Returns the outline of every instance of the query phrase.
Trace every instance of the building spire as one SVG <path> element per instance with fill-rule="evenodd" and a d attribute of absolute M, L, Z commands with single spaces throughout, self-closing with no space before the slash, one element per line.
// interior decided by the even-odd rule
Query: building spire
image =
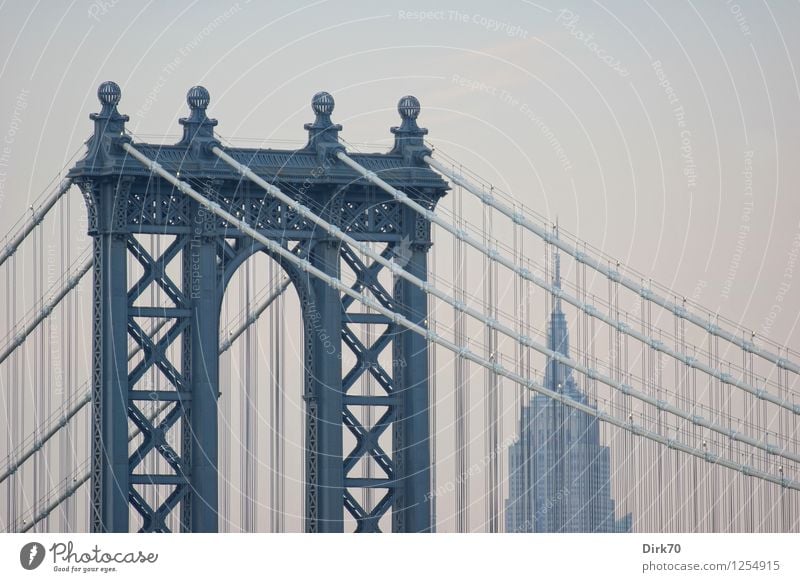
<path fill-rule="evenodd" d="M 558 247 L 556 247 L 554 257 L 554 273 L 553 286 L 560 291 L 561 289 L 561 274 L 560 253 Z M 561 300 L 559 296 L 555 296 L 553 313 L 562 313 L 561 308 Z M 558 218 L 554 227 L 555 233 L 555 238 L 559 239 L 559 233 Z"/>
<path fill-rule="evenodd" d="M 559 295 L 561 290 L 561 273 L 560 254 L 557 246 L 553 255 L 553 298 L 548 331 L 548 344 L 550 349 L 565 356 L 569 356 L 569 334 L 565 315 L 561 307 L 561 300 Z M 547 387 L 559 391 L 571 384 L 571 370 L 554 359 L 548 357 L 548 366 L 545 379 Z M 556 240 L 558 238 L 558 221 L 553 227 Z"/>

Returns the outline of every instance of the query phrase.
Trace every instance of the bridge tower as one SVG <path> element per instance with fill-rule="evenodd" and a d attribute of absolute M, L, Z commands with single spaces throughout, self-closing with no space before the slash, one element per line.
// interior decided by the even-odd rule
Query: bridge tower
<path fill-rule="evenodd" d="M 93 238 L 93 323 L 91 529 L 98 532 L 125 532 L 139 523 L 139 531 L 168 531 L 167 516 L 178 511 L 181 531 L 213 532 L 218 530 L 218 424 L 219 376 L 219 315 L 225 287 L 238 267 L 254 253 L 267 251 L 127 156 L 121 145 L 131 139 L 124 127 L 129 118 L 119 113 L 120 87 L 107 81 L 97 89 L 102 111 L 91 115 L 95 127 L 86 154 L 68 173 L 83 192 L 89 216 L 89 233 Z M 378 521 L 391 510 L 393 532 L 430 531 L 430 463 L 427 341 L 383 316 L 357 311 L 357 303 L 284 262 L 283 266 L 300 299 L 304 332 L 305 472 L 305 530 L 311 532 L 342 532 L 345 509 L 356 519 L 357 531 L 378 531 Z M 211 153 L 217 121 L 208 117 L 209 91 L 197 85 L 188 91 L 189 116 L 180 120 L 184 137 L 174 145 L 136 143 L 138 149 L 224 208 L 326 272 L 338 275 L 344 265 L 355 274 L 357 290 L 372 294 L 382 304 L 423 325 L 427 323 L 426 294 L 399 278 L 386 286 L 379 278 L 381 265 L 371 263 L 246 180 Z M 385 246 L 383 253 L 421 279 L 427 278 L 430 225 L 423 217 L 401 205 L 336 159 L 341 127 L 331 121 L 335 100 L 323 91 L 312 98 L 315 121 L 305 125 L 309 142 L 299 150 L 226 148 L 227 153 L 357 239 Z M 423 162 L 425 129 L 418 127 L 419 101 L 408 95 L 397 105 L 403 123 L 394 129 L 394 146 L 387 154 L 350 154 L 355 160 L 432 210 L 448 185 Z M 381 388 L 380 395 L 357 395 L 352 388 L 364 374 L 370 374 Z M 351 474 L 362 457 L 372 458 L 383 474 L 369 479 Z M 363 342 L 357 328 L 370 324 L 387 326 L 369 346 Z M 154 474 L 142 460 L 155 453 L 164 458 L 169 471 Z M 356 494 L 362 487 L 378 491 L 374 507 L 362 507 Z M 164 387 L 147 387 L 142 380 L 153 368 L 166 379 Z M 143 402 L 157 401 L 164 411 L 152 420 L 143 411 Z M 383 431 L 392 431 L 392 450 L 384 451 L 378 440 Z M 350 370 L 343 367 L 343 350 L 351 350 L 357 362 Z M 355 436 L 355 448 L 344 451 L 343 430 Z M 364 409 L 373 407 L 374 426 L 366 426 L 362 419 Z M 377 357 L 390 349 L 392 366 L 386 370 Z M 163 298 L 159 305 L 147 304 L 151 287 Z M 142 241 L 162 238 L 159 254 Z M 142 355 L 129 361 L 129 348 L 142 347 Z M 129 445 L 129 432 L 140 431 L 140 436 Z"/>

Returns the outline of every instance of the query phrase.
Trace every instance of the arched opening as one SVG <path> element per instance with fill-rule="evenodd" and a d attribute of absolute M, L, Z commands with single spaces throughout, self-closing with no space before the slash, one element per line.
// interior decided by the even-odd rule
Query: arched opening
<path fill-rule="evenodd" d="M 254 252 L 239 265 L 230 277 L 221 303 L 220 334 L 224 350 L 220 356 L 219 443 L 219 528 L 221 532 L 298 532 L 304 530 L 305 450 L 304 358 L 305 354 L 302 312 L 298 292 L 283 267 L 264 252 Z"/>

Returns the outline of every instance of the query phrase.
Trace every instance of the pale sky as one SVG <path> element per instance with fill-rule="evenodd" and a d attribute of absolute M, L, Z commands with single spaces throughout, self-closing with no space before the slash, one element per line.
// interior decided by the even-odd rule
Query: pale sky
<path fill-rule="evenodd" d="M 5 233 L 92 130 L 87 115 L 98 108 L 95 91 L 101 81 L 112 78 L 124 89 L 120 110 L 132 117 L 128 129 L 140 135 L 178 133 L 177 118 L 185 114 L 185 91 L 194 84 L 204 84 L 213 95 L 209 113 L 220 121 L 218 132 L 227 137 L 303 140 L 311 94 L 324 88 L 336 96 L 335 120 L 344 125 L 343 137 L 352 142 L 389 143 L 389 127 L 397 123 L 396 100 L 405 93 L 417 94 L 424 110 L 419 122 L 430 129 L 429 140 L 545 215 L 559 218 L 562 227 L 647 275 L 687 295 L 704 280 L 703 303 L 758 330 L 781 283 L 800 217 L 795 192 L 799 177 L 794 158 L 800 138 L 800 94 L 795 66 L 799 43 L 790 25 L 800 17 L 798 4 L 757 2 L 522 2 L 406 2 L 399 4 L 360 2 L 56 2 L 3 2 L 0 23 L 0 134 L 15 128 L 0 209 L 0 230 Z M 796 317 L 783 317 L 771 331 L 776 341 L 790 340 Z M 746 197 L 743 174 L 752 150 L 752 197 Z M 752 200 L 750 230 L 739 240 L 745 203 Z M 797 294 L 789 293 L 783 314 L 797 314 Z M 690 161 L 696 176 L 693 186 L 683 172 Z M 28 106 L 15 117 L 15 104 L 21 95 Z M 680 127 L 674 108 L 682 106 L 684 127 Z M 689 160 L 682 158 L 682 145 L 689 145 Z M 666 79 L 673 93 L 658 84 Z"/>

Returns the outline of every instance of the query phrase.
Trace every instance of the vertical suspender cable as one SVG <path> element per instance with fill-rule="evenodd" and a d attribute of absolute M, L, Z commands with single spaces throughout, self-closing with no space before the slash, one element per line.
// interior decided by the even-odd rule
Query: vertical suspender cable
<path fill-rule="evenodd" d="M 144 465 L 146 469 L 152 474 L 160 473 L 162 469 L 162 456 L 150 453 L 146 459 Z M 160 236 L 156 235 L 145 237 L 142 243 L 145 244 L 145 239 L 148 243 L 148 250 L 152 255 L 156 261 L 160 260 L 161 253 L 160 244 Z M 161 389 L 159 373 L 156 366 L 150 366 L 148 375 L 150 379 L 150 384 L 147 389 L 156 391 Z M 161 302 L 157 290 L 156 285 L 150 285 L 150 290 L 149 305 L 155 307 L 161 307 Z M 158 496 L 157 488 L 148 486 L 145 490 L 148 496 L 148 500 L 152 507 L 158 507 L 157 494 Z M 151 416 L 156 413 L 156 408 L 158 405 L 154 400 L 146 404 L 147 414 Z M 132 265 L 129 271 L 129 281 L 132 281 Z M 152 336 L 153 330 L 152 325 L 149 331 Z M 128 261 L 130 266 L 132 261 Z"/>
<path fill-rule="evenodd" d="M 534 446 L 544 447 L 543 458 L 548 459 L 547 465 L 535 473 L 535 489 L 541 487 L 544 491 L 544 498 L 548 500 L 555 500 L 553 509 L 548 512 L 544 512 L 546 524 L 543 529 L 547 533 L 559 532 L 563 516 L 563 509 L 561 497 L 556 495 L 559 487 L 558 478 L 560 471 L 558 463 L 561 458 L 558 449 L 558 435 L 554 432 L 558 429 L 557 416 L 557 402 L 546 402 L 542 414 L 535 405 L 530 413 L 535 417 L 541 415 L 545 420 L 546 431 L 543 439 L 534 440 Z M 544 279 L 552 282 L 551 265 L 551 251 L 550 244 L 545 240 L 543 253 L 544 257 Z M 551 371 L 555 363 L 545 358 L 544 371 L 545 384 L 552 390 L 558 391 L 558 387 L 554 385 L 555 375 Z M 552 295 L 549 291 L 543 295 L 543 313 L 546 319 L 550 317 L 553 300 Z M 537 490 L 533 509 L 534 513 L 539 511 Z M 538 429 L 538 421 L 532 421 L 531 428 Z M 548 372 L 551 379 L 551 383 L 547 382 Z M 555 462 L 549 462 L 551 454 Z M 552 344 L 548 343 L 548 348 L 552 348 Z"/>
<path fill-rule="evenodd" d="M 503 510 L 501 479 L 504 472 L 504 456 L 501 450 L 500 437 L 502 433 L 502 424 L 504 405 L 503 391 L 500 387 L 504 379 L 493 370 L 494 382 L 493 388 L 494 392 L 494 441 L 491 458 L 494 465 L 495 522 L 494 531 L 500 533 Z M 491 261 L 492 268 L 493 308 L 495 318 L 499 317 L 499 311 L 498 307 L 500 299 L 499 272 L 497 261 Z M 502 356 L 498 339 L 498 332 L 494 329 L 494 350 L 496 354 L 496 362 L 502 362 Z M 495 237 L 495 249 L 498 241 Z"/>
<path fill-rule="evenodd" d="M 772 531 L 771 520 L 773 498 L 769 495 L 771 487 L 764 483 L 759 483 L 760 501 L 761 510 L 763 517 L 760 526 L 761 532 L 768 532 Z M 769 441 L 769 431 L 768 404 L 766 401 L 759 403 L 757 400 L 755 403 L 758 422 L 758 432 L 765 435 L 765 441 Z M 765 381 L 765 378 L 759 378 L 755 367 L 756 365 L 752 354 L 749 354 L 750 366 L 753 375 L 752 378 L 753 382 L 760 380 Z M 770 457 L 765 451 L 764 454 L 759 453 L 763 463 L 761 468 L 764 470 L 770 470 Z M 750 339 L 755 340 L 755 332 Z"/>
<path fill-rule="evenodd" d="M 732 532 L 734 516 L 738 506 L 738 475 L 734 472 L 730 471 L 726 471 L 728 478 L 728 483 L 726 489 L 728 493 L 727 514 L 722 521 L 720 529 L 722 531 Z M 733 429 L 732 398 L 730 392 L 726 392 L 726 410 L 729 421 L 729 428 Z M 735 458 L 733 444 L 729 442 L 727 446 L 729 458 Z M 783 410 L 780 412 L 784 413 L 787 411 Z"/>
<path fill-rule="evenodd" d="M 680 499 L 678 496 L 679 480 L 683 478 L 678 456 L 676 452 L 669 453 L 669 491 L 668 502 L 672 508 L 670 512 L 665 530 L 667 532 L 672 532 L 677 531 L 677 527 L 676 523 L 678 514 L 681 509 Z M 676 388 L 678 403 L 682 396 L 681 371 L 681 367 L 680 363 L 677 359 L 673 359 L 673 371 L 674 377 L 673 381 Z M 680 331 L 679 318 L 675 317 L 673 319 L 674 345 L 676 350 L 680 349 Z M 676 431 L 675 438 L 679 437 L 676 426 Z M 668 425 L 667 429 L 668 433 L 672 429 Z"/>
<path fill-rule="evenodd" d="M 62 342 L 65 347 L 64 360 L 64 367 L 62 373 L 62 387 L 63 401 L 71 406 L 76 398 L 75 387 L 77 380 L 77 360 L 78 356 L 77 339 L 78 330 L 76 329 L 77 313 L 80 303 L 77 298 L 70 295 L 67 299 L 67 303 L 62 313 Z M 69 198 L 65 198 L 62 202 L 63 209 L 61 215 L 62 242 L 60 272 L 65 272 L 72 260 L 71 251 L 72 247 L 71 234 L 71 202 Z M 72 475 L 76 471 L 75 454 L 77 447 L 76 441 L 80 433 L 73 426 L 68 425 L 64 434 L 61 460 L 63 464 L 62 474 Z M 71 498 L 66 501 L 63 512 L 63 531 L 69 532 L 77 530 L 75 501 Z"/>
<path fill-rule="evenodd" d="M 373 395 L 373 385 L 372 376 L 367 369 L 361 376 L 362 389 L 365 395 L 369 397 Z M 365 344 L 368 349 L 372 349 L 373 339 L 373 326 L 368 323 L 362 326 Z M 365 509 L 369 512 L 372 508 L 374 500 L 373 490 L 370 488 L 363 488 L 362 492 Z M 374 407 L 370 406 L 366 406 L 363 410 L 364 418 L 367 430 L 372 428 L 374 420 L 373 415 Z M 373 477 L 373 462 L 368 454 L 365 458 L 365 477 L 369 479 Z M 369 307 L 365 306 L 363 311 L 370 313 Z M 371 244 L 367 242 L 367 246 L 371 248 Z"/>
<path fill-rule="evenodd" d="M 284 312 L 282 300 L 278 298 L 274 309 L 271 310 L 269 319 L 271 340 L 269 359 L 271 385 L 270 416 L 270 529 L 274 532 L 284 531 L 284 501 L 283 486 L 285 478 L 284 471 L 284 435 L 285 425 L 283 420 L 285 403 L 284 382 Z M 278 279 L 274 260 L 269 263 L 268 277 L 271 282 Z"/>
<path fill-rule="evenodd" d="M 220 367 L 221 413 L 223 422 L 219 423 L 220 429 L 220 465 L 221 469 L 220 484 L 220 532 L 230 532 L 231 518 L 231 434 L 234 424 L 232 418 L 231 402 L 234 383 L 231 378 L 232 370 L 231 357 L 229 353 L 226 357 L 220 359 Z M 223 301 L 222 320 L 226 322 L 225 329 L 230 323 L 230 301 Z"/>
<path fill-rule="evenodd" d="M 58 392 L 60 387 L 61 407 L 71 405 L 69 390 L 69 370 L 72 357 L 72 345 L 67 336 L 68 332 L 67 322 L 70 316 L 73 301 L 73 297 L 66 297 L 59 321 L 60 329 L 60 344 L 62 348 L 62 367 L 56 378 Z M 59 272 L 64 273 L 68 265 L 67 259 L 70 246 L 67 232 L 69 205 L 69 199 L 62 199 L 60 205 L 59 220 L 60 238 L 60 255 Z M 71 426 L 65 425 L 63 432 L 59 441 L 59 472 L 63 475 L 71 475 L 73 470 L 70 454 L 71 450 L 70 442 L 72 433 Z M 72 504 L 72 499 L 66 501 L 62 510 L 60 531 L 70 532 L 70 520 L 69 511 Z"/>
<path fill-rule="evenodd" d="M 681 486 L 677 500 L 682 509 L 678 526 L 678 531 L 686 532 L 693 531 L 690 518 L 691 498 L 691 466 L 687 466 L 688 459 L 684 459 L 681 455 L 675 455 L 682 478 L 679 482 Z M 680 368 L 680 383 L 683 393 L 683 404 L 690 402 L 689 367 L 681 361 Z M 686 321 L 682 318 L 679 325 L 681 350 L 685 353 L 686 347 Z M 689 441 L 688 424 L 678 421 L 679 433 L 676 437 Z"/>
<path fill-rule="evenodd" d="M 597 491 L 593 489 L 596 482 L 596 472 L 597 462 L 589 455 L 590 462 L 584 469 L 584 483 L 588 483 L 585 500 L 586 505 L 581 512 L 583 519 L 581 526 L 581 531 L 593 531 L 596 527 L 596 505 Z M 576 357 L 581 360 L 584 365 L 588 367 L 586 344 L 585 315 L 582 311 L 578 310 L 578 316 L 575 325 L 576 333 L 575 344 L 577 352 Z M 584 286 L 580 262 L 575 267 L 575 290 L 577 297 L 583 300 Z M 590 387 L 585 384 L 582 388 L 587 397 L 587 401 L 592 405 L 592 398 L 588 391 Z M 591 422 L 585 425 L 581 417 L 581 424 L 585 432 L 590 430 Z M 592 436 L 587 434 L 588 439 Z"/>
<path fill-rule="evenodd" d="M 785 487 L 778 487 L 779 499 L 779 511 L 778 520 L 775 526 L 777 531 L 781 533 L 788 533 L 786 522 L 786 510 Z M 788 382 L 784 384 L 784 370 L 778 368 L 778 380 L 782 397 L 785 397 L 788 386 Z M 781 409 L 778 413 L 778 428 L 779 434 L 784 435 L 784 421 L 785 411 Z M 779 468 L 779 474 L 783 473 L 782 464 Z"/>
<path fill-rule="evenodd" d="M 54 343 L 52 334 L 54 329 L 54 319 L 48 319 L 46 328 L 42 329 L 40 337 L 40 350 L 43 360 L 47 359 L 48 363 L 43 369 L 44 380 L 42 389 L 43 393 L 42 409 L 40 419 L 50 418 L 53 403 L 52 390 L 53 385 L 52 378 L 54 367 L 61 367 L 61 359 L 63 344 L 57 347 L 57 356 L 55 360 L 53 347 L 47 349 L 48 343 Z M 43 450 L 43 460 L 44 470 L 42 476 L 42 489 L 48 492 L 51 488 L 51 476 L 55 474 L 55 469 L 51 463 L 52 459 L 51 448 L 46 446 Z M 50 250 L 48 248 L 46 260 L 42 264 L 43 272 L 47 274 L 48 278 L 55 275 L 55 257 L 50 255 Z M 44 532 L 50 532 L 50 520 L 49 515 L 44 526 Z M 45 255 L 43 243 L 43 229 L 40 229 L 42 248 L 42 255 Z M 39 426 L 41 427 L 41 420 Z"/>
<path fill-rule="evenodd" d="M 691 491 L 693 512 L 692 521 L 692 531 L 696 533 L 701 531 L 700 527 L 699 512 L 699 500 L 698 475 L 700 468 L 695 457 L 692 461 L 692 484 Z M 696 369 L 690 370 L 691 378 L 691 402 L 697 402 L 697 380 Z M 692 425 L 692 441 L 695 447 L 699 442 L 696 425 Z"/>
<path fill-rule="evenodd" d="M 483 394 L 484 424 L 482 430 L 484 434 L 484 454 L 488 462 L 485 468 L 485 504 L 484 529 L 490 533 L 494 533 L 495 504 L 494 499 L 493 463 L 490 459 L 494 444 L 494 401 L 494 373 L 490 370 L 484 370 L 484 387 Z M 482 287 L 482 302 L 486 307 L 486 311 L 492 316 L 493 304 L 491 277 L 492 262 L 485 254 L 483 260 Z M 487 327 L 484 331 L 484 350 L 486 358 L 490 361 L 494 361 L 495 357 L 492 330 Z M 485 245 L 489 248 L 492 243 L 488 234 L 487 209 L 482 207 L 483 230 L 482 237 Z"/>
<path fill-rule="evenodd" d="M 521 446 L 521 488 L 523 501 L 521 507 L 520 522 L 516 526 L 516 532 L 537 532 L 537 524 L 534 514 L 534 465 L 532 457 L 534 453 L 532 432 L 530 427 L 533 410 L 533 395 L 522 389 L 520 393 L 519 416 L 519 430 Z M 528 279 L 521 283 L 522 301 L 524 307 L 523 328 L 525 336 L 531 336 L 533 332 L 534 303 L 535 299 L 532 284 Z M 522 370 L 525 377 L 532 377 L 537 374 L 532 352 L 528 346 L 522 346 Z M 520 254 L 525 256 L 527 247 L 523 230 L 520 234 Z"/>
<path fill-rule="evenodd" d="M 516 468 L 516 474 L 508 474 L 509 492 L 508 496 L 510 503 L 506 510 L 512 513 L 506 515 L 505 522 L 512 526 L 504 529 L 507 533 L 512 529 L 516 532 L 521 532 L 520 522 L 525 523 L 528 518 L 525 510 L 526 506 L 527 491 L 524 480 L 526 461 L 524 453 L 515 461 L 509 458 L 509 466 Z M 514 277 L 513 296 L 517 334 L 525 335 L 524 322 L 525 307 L 522 300 L 523 294 L 524 279 L 520 277 Z M 518 450 L 524 451 L 523 412 L 522 406 L 524 397 L 523 390 L 518 387 L 514 393 L 514 410 L 519 419 Z M 512 228 L 513 236 L 513 256 L 515 263 L 522 264 L 520 233 L 519 225 L 514 224 Z M 515 370 L 519 375 L 524 376 L 524 346 L 518 342 L 515 347 Z M 519 484 L 515 492 L 513 488 L 515 483 Z"/>
<path fill-rule="evenodd" d="M 29 350 L 24 348 L 22 353 L 23 373 L 26 380 L 30 378 L 30 394 L 32 402 L 31 409 L 32 427 L 37 440 L 40 436 L 39 431 L 42 419 L 41 412 L 41 402 L 43 398 L 41 377 L 43 364 L 39 341 L 40 325 L 32 331 L 31 341 L 29 345 L 32 356 L 29 356 Z M 41 310 L 42 301 L 40 288 L 41 262 L 41 228 L 33 237 L 32 284 L 34 301 L 33 306 L 37 311 Z M 33 505 L 34 512 L 38 514 L 38 506 L 43 490 L 40 476 L 42 472 L 41 467 L 43 454 L 41 450 L 34 456 L 32 485 L 34 494 Z M 41 366 L 32 366 L 31 374 L 27 373 L 29 357 L 35 362 L 42 362 Z M 26 381 L 24 390 L 28 390 Z"/>
<path fill-rule="evenodd" d="M 656 447 L 654 451 L 658 456 L 658 471 L 657 486 L 654 493 L 658 496 L 658 519 L 654 531 L 664 531 L 665 519 L 665 495 L 664 493 L 666 485 L 665 474 L 666 453 L 662 447 Z M 657 372 L 656 377 L 658 398 L 663 399 L 663 375 L 664 361 L 662 352 L 658 352 L 654 355 L 657 359 Z M 657 415 L 658 433 L 662 435 L 666 434 L 663 419 L 663 411 L 657 409 Z M 659 329 L 660 340 L 664 343 Z"/>
<path fill-rule="evenodd" d="M 256 444 L 254 440 L 257 385 L 255 385 L 256 367 L 252 357 L 256 340 L 254 331 L 251 327 L 246 333 L 243 369 L 245 376 L 245 450 L 245 486 L 246 516 L 245 523 L 247 532 L 256 532 L 255 515 L 255 506 L 256 494 L 255 487 L 256 457 Z M 248 261 L 245 265 L 244 298 L 244 307 L 248 312 L 251 307 L 252 261 Z"/>
<path fill-rule="evenodd" d="M 437 451 L 438 439 L 437 417 L 438 409 L 438 387 L 437 346 L 433 344 L 428 347 L 429 365 L 429 425 L 431 469 L 431 490 L 430 507 L 431 515 L 430 520 L 432 533 L 437 531 L 437 479 L 438 455 Z M 437 332 L 437 305 L 433 296 L 429 294 L 427 298 L 429 329 L 435 333 Z M 438 275 L 437 262 L 437 255 L 438 249 L 436 241 L 435 229 L 431 229 L 431 237 L 432 251 L 430 255 L 430 272 Z"/>
<path fill-rule="evenodd" d="M 77 400 L 76 389 L 81 368 L 79 361 L 80 352 L 78 348 L 80 339 L 85 337 L 79 329 L 78 322 L 81 321 L 82 303 L 78 298 L 72 298 L 72 309 L 68 325 L 72 355 L 70 359 L 70 370 L 68 386 L 68 394 L 71 401 Z M 82 431 L 72 429 L 69 445 L 70 449 L 69 460 L 70 474 L 74 474 L 77 469 L 77 450 L 89 450 L 88 435 L 84 435 Z M 86 508 L 82 513 L 77 501 L 70 499 L 70 503 L 67 507 L 67 514 L 71 522 L 73 531 L 79 529 L 79 515 L 85 516 L 82 521 L 86 524 L 86 530 L 90 529 L 88 525 L 89 515 L 88 500 L 84 501 Z M 71 204 L 68 200 L 67 238 L 72 237 Z M 72 264 L 72 255 L 70 251 L 66 257 L 67 264 Z M 72 248 L 71 242 L 67 247 Z M 87 416 L 86 425 L 89 421 Z M 91 341 L 86 343 L 91 345 Z"/>
<path fill-rule="evenodd" d="M 277 302 L 274 309 L 278 316 L 277 334 L 278 362 L 278 425 L 277 429 L 278 441 L 278 513 L 279 517 L 278 532 L 286 532 L 286 510 L 285 487 L 287 478 L 285 465 L 286 455 L 286 433 L 287 425 L 285 420 L 286 412 L 287 382 L 286 369 L 286 347 L 285 343 L 286 333 L 286 322 L 285 303 L 283 295 L 277 296 Z M 277 275 L 274 280 L 278 280 Z"/>
<path fill-rule="evenodd" d="M 624 352 L 622 356 L 623 370 L 623 377 L 627 378 L 629 385 L 633 380 L 632 375 L 632 371 L 633 367 L 630 361 L 630 347 L 629 336 L 626 335 L 624 338 Z M 640 527 L 639 530 L 642 531 L 646 531 Z"/>
<path fill-rule="evenodd" d="M 484 391 L 484 412 L 486 436 L 484 440 L 485 446 L 485 457 L 489 463 L 486 469 L 486 528 L 489 533 L 497 533 L 497 517 L 498 511 L 497 488 L 497 456 L 496 451 L 498 444 L 497 374 L 490 370 L 486 370 L 484 375 L 488 389 Z M 496 265 L 487 255 L 483 255 L 483 301 L 490 317 L 496 318 L 496 301 L 494 284 Z M 485 350 L 487 359 L 493 362 L 498 359 L 497 348 L 497 331 L 486 327 L 484 331 Z M 483 242 L 488 249 L 493 245 L 492 236 L 492 223 L 491 210 L 483 204 Z"/>
<path fill-rule="evenodd" d="M 11 436 L 10 443 L 14 444 L 20 442 L 23 434 L 21 427 L 23 421 L 20 409 L 21 398 L 19 385 L 17 381 L 17 354 L 11 354 L 11 358 L 8 364 L 8 372 L 9 378 L 7 385 L 14 388 L 11 391 L 11 412 L 9 420 L 9 432 Z M 17 333 L 16 287 L 10 283 L 16 279 L 16 257 L 12 256 L 8 264 L 8 275 L 7 282 L 9 302 L 8 307 L 9 314 L 8 319 L 13 333 Z M 14 516 L 18 515 L 19 509 L 17 497 L 17 493 L 21 479 L 19 474 L 15 473 L 9 483 L 9 520 Z"/>
<path fill-rule="evenodd" d="M 640 485 L 637 479 L 637 444 L 633 434 L 628 432 L 624 437 L 625 480 L 627 484 L 624 498 L 625 514 L 631 513 L 634 519 L 641 527 L 642 531 L 647 531 L 643 515 L 636 510 L 636 494 Z M 615 378 L 619 377 L 619 344 L 617 336 L 613 329 L 609 329 L 609 339 L 613 356 L 611 360 Z M 609 301 L 609 309 L 613 317 L 618 316 L 618 290 L 614 281 L 609 281 L 608 285 Z M 635 420 L 628 397 L 622 394 L 619 398 L 620 409 L 632 425 Z M 640 354 L 642 369 L 642 382 L 646 378 L 645 369 L 644 347 L 642 346 Z"/>
<path fill-rule="evenodd" d="M 244 341 L 239 354 L 240 366 L 239 367 L 240 385 L 239 397 L 240 416 L 239 420 L 240 434 L 239 442 L 240 486 L 240 526 L 242 532 L 249 532 L 248 509 L 248 486 L 247 463 L 247 429 L 248 413 L 247 409 L 248 403 L 248 381 L 246 357 L 248 351 L 249 331 L 245 333 Z M 243 309 L 246 304 L 246 284 L 243 277 L 239 277 L 239 307 Z M 245 272 L 248 267 L 245 263 Z"/>
<path fill-rule="evenodd" d="M 459 354 L 456 358 L 455 380 L 456 384 L 455 414 L 456 444 L 456 468 L 455 472 L 456 490 L 456 532 L 463 533 L 469 530 L 469 491 L 467 470 L 468 462 L 468 413 L 470 403 L 468 369 L 465 359 Z M 455 252 L 453 284 L 453 295 L 460 301 L 465 301 L 466 277 L 466 267 L 465 246 L 462 240 L 454 240 Z M 457 343 L 462 345 L 466 342 L 465 317 L 462 311 L 454 311 L 454 335 Z M 457 223 L 463 227 L 463 192 L 459 186 L 454 197 L 454 212 Z"/>
<path fill-rule="evenodd" d="M 710 485 L 712 509 L 711 524 L 711 530 L 714 534 L 720 531 L 721 514 L 724 509 L 724 497 L 714 493 L 723 490 L 725 495 L 729 495 L 730 491 L 727 487 L 723 487 L 721 471 L 717 468 L 712 468 L 712 481 Z M 727 404 L 723 395 L 724 387 L 717 379 L 713 379 L 712 382 L 714 386 L 714 401 L 712 404 L 712 410 L 716 411 L 719 424 L 724 424 L 724 413 Z M 716 368 L 720 368 L 719 353 L 719 338 L 715 336 L 712 338 L 708 338 L 712 341 L 713 349 L 713 364 Z M 715 443 L 713 453 L 718 453 L 718 447 Z"/>
<path fill-rule="evenodd" d="M 284 398 L 283 387 L 284 383 L 283 354 L 283 312 L 282 305 L 278 304 L 277 310 L 273 310 L 274 315 L 273 336 L 273 349 L 275 354 L 274 395 L 275 421 L 275 432 L 274 436 L 276 469 L 275 474 L 275 487 L 276 493 L 275 498 L 276 516 L 275 531 L 280 532 L 284 530 L 282 525 L 284 513 L 282 487 L 284 478 L 283 469 L 283 435 L 285 428 L 282 418 L 283 414 Z M 277 272 L 274 276 L 269 279 L 277 279 Z M 273 261 L 270 267 L 276 268 Z"/>
<path fill-rule="evenodd" d="M 259 516 L 258 511 L 259 469 L 258 456 L 259 446 L 258 436 L 259 400 L 259 339 L 255 329 L 253 329 L 254 340 L 251 347 L 248 364 L 252 370 L 252 385 L 253 405 L 251 409 L 252 418 L 251 422 L 252 434 L 251 439 L 253 448 L 251 454 L 252 463 L 253 493 L 252 506 L 253 518 L 253 531 L 258 531 Z M 256 276 L 257 272 L 253 263 L 253 271 L 249 288 L 249 295 L 247 307 L 247 312 L 251 312 L 256 286 Z"/>
<path fill-rule="evenodd" d="M 277 364 L 278 360 L 277 347 L 278 340 L 277 319 L 275 313 L 271 311 L 268 320 L 270 341 L 268 357 L 269 393 L 269 456 L 268 460 L 269 472 L 269 523 L 270 531 L 274 533 L 278 531 L 278 441 L 278 403 L 279 399 L 278 388 L 279 382 L 278 378 L 279 372 Z M 272 281 L 274 274 L 274 265 L 271 260 L 268 266 L 268 279 Z"/>
<path fill-rule="evenodd" d="M 642 443 L 635 439 L 637 452 L 639 456 L 640 465 L 644 470 L 636 489 L 636 505 L 640 508 L 638 512 L 643 514 L 644 524 L 648 531 L 653 531 L 653 519 L 654 507 L 649 498 L 649 482 L 652 478 L 653 473 L 651 469 L 653 462 L 647 443 Z M 643 346 L 643 364 L 646 363 L 645 370 L 642 377 L 646 391 L 650 394 L 654 394 L 654 374 L 652 352 L 651 346 Z M 642 316 L 643 326 L 647 335 L 652 337 L 652 328 L 651 311 L 649 303 L 643 305 L 643 312 Z M 651 411 L 649 405 L 644 405 L 638 414 L 645 423 Z"/>
<path fill-rule="evenodd" d="M 536 531 L 536 524 L 534 519 L 533 506 L 534 463 L 532 461 L 533 450 L 532 433 L 530 426 L 531 404 L 531 395 L 522 390 L 520 397 L 520 431 L 522 442 L 521 454 L 522 458 L 522 490 L 523 494 L 522 517 L 522 531 Z M 524 314 L 524 335 L 530 337 L 533 332 L 533 306 L 534 296 L 532 284 L 528 279 L 521 283 L 523 296 Z M 524 377 L 530 378 L 534 375 L 533 355 L 529 346 L 522 346 Z M 524 256 L 525 242 L 524 231 L 520 230 L 520 254 Z M 531 268 L 530 259 L 527 266 Z"/>
<path fill-rule="evenodd" d="M 745 504 L 746 510 L 746 532 L 751 533 L 755 533 L 755 528 L 754 524 L 755 518 L 753 510 L 753 499 L 754 493 L 752 480 L 745 478 L 746 490 L 746 500 Z M 745 413 L 744 422 L 746 426 L 751 425 L 752 415 L 751 417 L 752 409 L 743 394 L 742 401 L 743 409 Z M 742 374 L 746 381 L 749 381 L 748 365 L 746 352 L 742 350 Z M 754 460 L 751 453 L 747 459 L 750 463 Z"/>

